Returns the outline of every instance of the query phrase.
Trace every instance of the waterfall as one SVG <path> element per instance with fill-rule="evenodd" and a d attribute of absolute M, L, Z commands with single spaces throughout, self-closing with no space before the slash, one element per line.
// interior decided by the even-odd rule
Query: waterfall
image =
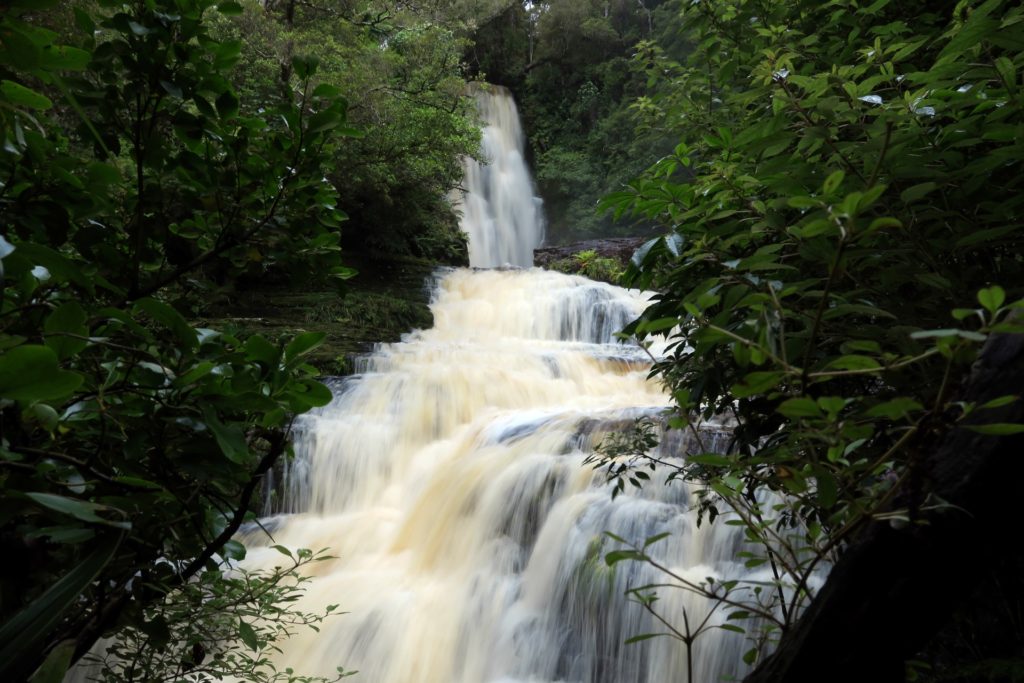
<path fill-rule="evenodd" d="M 743 534 L 722 523 L 697 528 L 693 490 L 656 473 L 642 489 L 628 489 L 614 499 L 604 475 L 583 463 L 603 438 L 645 416 L 657 419 L 672 401 L 648 375 L 651 363 L 645 350 L 615 341 L 615 333 L 647 307 L 648 295 L 569 275 L 533 269 L 439 271 L 433 284 L 433 329 L 416 331 L 363 359 L 356 375 L 335 381 L 333 403 L 299 420 L 295 442 L 296 456 L 262 526 L 274 535 L 253 528 L 246 536 L 249 567 L 270 567 L 280 561 L 272 542 L 295 548 L 328 549 L 335 559 L 317 564 L 302 607 L 313 611 L 337 603 L 346 614 L 329 618 L 318 633 L 299 630 L 274 660 L 303 673 L 328 675 L 338 666 L 360 671 L 352 680 L 373 683 L 657 683 L 686 680 L 686 650 L 677 640 L 654 638 L 626 644 L 632 636 L 666 631 L 625 594 L 628 588 L 665 581 L 665 576 L 642 562 L 605 563 L 605 554 L 620 547 L 605 531 L 638 543 L 663 531 L 672 534 L 648 551 L 667 567 L 693 581 L 741 575 L 770 581 L 734 562 Z M 483 138 L 492 166 L 468 165 L 465 219 L 475 266 L 526 262 L 540 235 L 537 209 L 519 150 L 521 134 L 510 95 L 500 89 L 480 96 L 488 127 Z M 696 641 L 693 682 L 714 683 L 744 674 L 741 654 L 750 644 L 742 635 L 714 628 Z M 659 590 L 659 611 L 673 621 L 704 618 L 710 607 L 705 599 L 679 590 Z M 657 457 L 670 461 L 696 448 L 685 431 L 662 432 Z M 721 447 L 728 430 L 709 426 L 702 434 L 703 448 Z M 711 624 L 724 623 L 725 614 L 714 615 Z"/>
<path fill-rule="evenodd" d="M 673 534 L 652 552 L 687 577 L 731 576 L 742 570 L 731 563 L 741 539 L 732 527 L 719 524 L 697 530 L 687 487 L 657 481 L 613 499 L 602 475 L 582 463 L 607 432 L 626 429 L 639 416 L 657 416 L 670 401 L 658 385 L 648 380 L 649 361 L 642 350 L 613 342 L 613 333 L 645 308 L 646 296 L 579 277 L 532 270 L 454 270 L 439 274 L 433 296 L 434 328 L 415 332 L 365 358 L 359 373 L 338 383 L 334 403 L 303 419 L 281 510 L 302 510 L 263 522 L 278 542 L 290 547 L 328 548 L 337 559 L 318 565 L 304 607 L 338 604 L 349 614 L 331 618 L 318 633 L 300 632 L 287 642 L 278 663 L 306 673 L 328 673 L 339 665 L 361 672 L 355 679 L 375 683 L 655 683 L 684 679 L 685 649 L 667 638 L 624 644 L 629 637 L 662 629 L 624 594 L 627 588 L 664 580 L 652 568 L 635 562 L 606 567 L 604 554 L 619 547 L 604 531 L 638 541 L 665 531 Z M 712 682 L 737 673 L 744 638 L 715 630 L 698 640 L 695 680 Z M 704 614 L 703 600 L 671 589 L 660 597 L 666 614 Z M 247 539 L 250 566 L 271 566 L 280 557 L 255 529 Z M 670 459 L 692 447 L 681 431 L 667 434 L 658 457 Z M 711 442 L 727 438 L 725 429 L 703 434 Z"/>
<path fill-rule="evenodd" d="M 532 180 L 524 156 L 524 138 L 515 102 L 508 90 L 499 86 L 487 86 L 473 89 L 484 126 L 481 139 L 481 162 L 471 158 L 464 159 L 464 191 L 455 200 L 462 215 L 460 227 L 468 236 L 469 261 L 472 266 L 485 268 L 506 265 L 529 266 L 533 264 L 533 251 L 543 240 L 543 219 L 540 199 L 534 196 Z"/>

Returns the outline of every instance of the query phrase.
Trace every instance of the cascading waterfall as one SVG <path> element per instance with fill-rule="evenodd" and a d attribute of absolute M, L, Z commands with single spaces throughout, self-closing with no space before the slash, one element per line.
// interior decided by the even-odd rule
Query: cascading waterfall
<path fill-rule="evenodd" d="M 468 237 L 469 260 L 472 266 L 486 268 L 505 265 L 530 266 L 533 262 L 533 249 L 540 245 L 543 238 L 543 219 L 540 199 L 534 196 L 532 180 L 524 156 L 524 138 L 515 102 L 508 90 L 499 86 L 486 86 L 473 89 L 484 126 L 481 139 L 481 162 L 471 158 L 464 159 L 464 192 L 455 200 L 462 215 L 460 226 Z"/>
<path fill-rule="evenodd" d="M 603 556 L 619 546 L 604 531 L 637 542 L 670 531 L 650 552 L 677 573 L 699 583 L 707 577 L 753 576 L 732 561 L 742 541 L 734 527 L 718 524 L 697 528 L 691 492 L 683 483 L 655 481 L 612 499 L 605 477 L 582 462 L 607 433 L 628 428 L 640 416 L 658 416 L 670 402 L 661 387 L 647 379 L 650 364 L 644 350 L 614 342 L 614 334 L 644 309 L 648 299 L 640 293 L 540 269 L 459 270 L 438 273 L 433 291 L 434 328 L 415 332 L 363 359 L 359 374 L 337 381 L 333 403 L 301 421 L 296 438 L 296 456 L 275 503 L 277 514 L 262 523 L 281 545 L 328 550 L 337 558 L 317 565 L 303 607 L 314 609 L 337 603 L 348 613 L 325 621 L 320 633 L 300 632 L 286 643 L 277 663 L 310 674 L 329 674 L 338 666 L 360 671 L 355 680 L 377 683 L 657 683 L 686 680 L 686 650 L 679 642 L 660 637 L 626 645 L 628 637 L 665 630 L 624 594 L 628 588 L 666 580 L 650 566 L 632 561 L 608 567 Z M 486 202 L 499 208 L 476 266 L 526 259 L 520 227 L 537 211 L 528 192 L 512 200 L 493 177 Z M 749 644 L 738 634 L 713 629 L 696 642 L 693 681 L 711 683 L 742 674 L 741 653 Z M 674 620 L 703 618 L 709 606 L 704 599 L 677 589 L 660 593 L 659 611 Z M 280 560 L 261 531 L 252 530 L 246 539 L 250 567 L 271 566 Z M 683 432 L 666 433 L 657 457 L 674 459 L 694 447 Z M 484 137 L 515 139 L 519 134 L 509 115 Z M 728 437 L 726 428 L 704 430 L 704 449 Z M 512 100 L 501 91 L 484 98 L 502 111 Z M 507 214 L 517 227 L 498 224 Z M 512 201 L 531 204 L 512 211 Z"/>

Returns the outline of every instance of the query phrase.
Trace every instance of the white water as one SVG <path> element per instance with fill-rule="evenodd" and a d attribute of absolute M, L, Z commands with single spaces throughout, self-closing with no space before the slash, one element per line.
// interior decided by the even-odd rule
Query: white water
<path fill-rule="evenodd" d="M 694 516 L 685 510 L 689 493 L 679 485 L 650 484 L 638 495 L 623 495 L 613 502 L 604 480 L 581 462 L 607 431 L 626 428 L 636 416 L 657 414 L 669 399 L 647 378 L 648 364 L 641 351 L 611 343 L 613 333 L 645 307 L 641 295 L 581 278 L 533 269 L 516 271 L 451 271 L 439 279 L 434 304 L 435 326 L 374 353 L 361 374 L 339 383 L 335 402 L 302 424 L 283 509 L 305 511 L 266 521 L 276 542 L 292 547 L 329 548 L 338 559 L 318 566 L 306 606 L 338 604 L 350 614 L 331 619 L 320 634 L 301 633 L 289 642 L 279 663 L 309 673 L 327 673 L 339 665 L 361 671 L 356 680 L 389 683 L 577 682 L 634 683 L 684 680 L 685 649 L 664 638 L 625 646 L 628 637 L 657 630 L 641 609 L 624 598 L 626 588 L 664 579 L 650 568 L 629 562 L 607 569 L 602 557 L 619 546 L 602 535 L 606 530 L 639 542 L 665 530 L 673 533 L 657 552 L 680 573 L 696 579 L 737 573 L 729 561 L 737 548 L 730 527 L 719 524 L 696 533 Z M 715 681 L 736 673 L 743 640 L 716 630 L 698 641 L 695 681 Z M 680 620 L 683 606 L 702 618 L 702 602 L 670 589 L 662 594 L 662 610 Z M 249 538 L 251 566 L 278 561 L 276 551 L 250 547 L 261 540 L 258 533 Z M 665 458 L 688 448 L 678 434 L 662 446 Z"/>
<path fill-rule="evenodd" d="M 506 89 L 498 86 L 476 88 L 475 95 L 484 127 L 481 140 L 481 162 L 468 157 L 464 161 L 464 193 L 455 200 L 462 215 L 460 226 L 467 235 L 470 265 L 477 267 L 493 267 L 505 265 L 530 266 L 533 262 L 533 251 L 543 240 L 543 218 L 540 199 L 534 196 L 532 180 L 524 156 L 524 137 L 514 99 Z"/>
<path fill-rule="evenodd" d="M 677 573 L 698 582 L 709 576 L 730 578 L 747 573 L 731 562 L 741 542 L 733 527 L 720 524 L 697 529 L 688 488 L 656 481 L 612 500 L 608 484 L 582 461 L 609 431 L 626 429 L 637 416 L 656 416 L 671 402 L 658 385 L 646 379 L 650 362 L 642 350 L 613 342 L 614 333 L 644 309 L 646 296 L 579 277 L 531 270 L 455 270 L 440 274 L 433 290 L 434 327 L 382 348 L 366 359 L 360 374 L 337 382 L 335 402 L 301 422 L 296 440 L 297 456 L 279 489 L 278 516 L 263 521 L 278 544 L 314 549 L 328 548 L 337 559 L 318 564 L 303 607 L 316 610 L 335 603 L 348 613 L 328 620 L 320 633 L 300 632 L 287 643 L 276 664 L 311 674 L 330 674 L 338 665 L 361 672 L 353 680 L 371 683 L 658 683 L 686 680 L 686 649 L 667 637 L 626 645 L 628 637 L 665 630 L 624 594 L 628 588 L 667 579 L 647 565 L 626 561 L 610 570 L 603 556 L 620 545 L 603 535 L 606 530 L 637 543 L 664 530 L 672 534 L 651 551 Z M 512 216 L 513 228 L 488 218 L 491 234 L 470 233 L 474 265 L 524 261 L 539 237 L 532 194 L 504 195 L 506 188 L 530 189 L 524 167 L 521 179 L 482 182 L 494 192 L 478 204 L 501 207 L 495 216 Z M 742 674 L 741 654 L 749 645 L 738 635 L 716 629 L 699 638 L 695 650 L 694 683 L 712 683 Z M 520 136 L 510 97 L 501 91 L 482 100 L 496 124 L 484 139 L 514 140 Z M 681 625 L 684 608 L 692 622 L 702 620 L 709 606 L 702 599 L 672 588 L 660 592 L 659 612 Z M 281 559 L 262 533 L 253 531 L 247 539 L 250 567 L 271 566 Z M 692 446 L 679 432 L 664 436 L 658 457 L 677 458 Z M 708 430 L 704 446 L 714 448 L 725 432 Z M 479 206 L 471 193 L 466 207 Z"/>

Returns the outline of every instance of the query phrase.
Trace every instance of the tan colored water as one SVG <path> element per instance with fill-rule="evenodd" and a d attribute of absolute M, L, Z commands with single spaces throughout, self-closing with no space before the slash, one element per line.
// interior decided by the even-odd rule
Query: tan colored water
<path fill-rule="evenodd" d="M 361 671 L 356 680 L 378 683 L 485 683 L 541 682 L 634 683 L 684 680 L 684 648 L 663 638 L 625 646 L 626 638 L 655 629 L 649 617 L 623 597 L 627 586 L 663 579 L 646 567 L 627 563 L 608 570 L 602 556 L 618 546 L 601 536 L 606 530 L 637 541 L 665 530 L 674 534 L 661 551 L 668 564 L 697 579 L 720 572 L 736 547 L 729 527 L 720 524 L 697 533 L 681 485 L 650 484 L 640 495 L 623 495 L 613 502 L 603 477 L 581 463 L 603 433 L 669 404 L 659 387 L 646 379 L 649 366 L 641 350 L 613 343 L 613 333 L 645 307 L 643 295 L 576 277 L 533 270 L 448 271 L 439 278 L 434 303 L 435 327 L 383 348 L 366 361 L 363 373 L 338 385 L 336 402 L 303 422 L 283 509 L 303 511 L 273 519 L 274 540 L 291 547 L 328 548 L 339 558 L 319 567 L 306 601 L 312 607 L 338 603 L 348 614 L 331 619 L 321 633 L 301 633 L 288 643 L 279 663 L 304 672 L 329 672 L 339 665 Z M 715 633 L 700 639 L 695 681 L 712 681 L 734 672 L 742 643 Z M 699 607 L 677 590 L 663 595 L 663 610 L 680 619 L 682 606 Z M 274 550 L 250 547 L 250 566 L 278 561 Z M 676 438 L 664 453 L 684 447 Z"/>

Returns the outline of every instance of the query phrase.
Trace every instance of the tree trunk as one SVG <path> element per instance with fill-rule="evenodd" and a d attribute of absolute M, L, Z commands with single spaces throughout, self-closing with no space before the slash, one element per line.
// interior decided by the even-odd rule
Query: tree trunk
<path fill-rule="evenodd" d="M 904 663 L 921 650 L 986 574 L 990 561 L 1018 542 L 1021 512 L 1018 496 L 1024 468 L 1024 434 L 992 436 L 957 427 L 949 431 L 924 463 L 924 494 L 929 496 L 914 522 L 899 528 L 881 521 L 866 528 L 836 564 L 823 587 L 794 629 L 783 637 L 776 651 L 745 679 L 746 683 L 803 683 L 809 681 L 873 683 L 904 682 Z M 960 394 L 960 399 L 980 405 L 1001 396 L 1021 394 L 1024 387 L 1024 335 L 1001 335 L 990 338 Z M 1024 399 L 1001 408 L 976 411 L 964 423 L 1024 423 Z M 922 492 L 906 489 L 892 505 L 906 508 L 908 501 L 921 500 Z"/>

